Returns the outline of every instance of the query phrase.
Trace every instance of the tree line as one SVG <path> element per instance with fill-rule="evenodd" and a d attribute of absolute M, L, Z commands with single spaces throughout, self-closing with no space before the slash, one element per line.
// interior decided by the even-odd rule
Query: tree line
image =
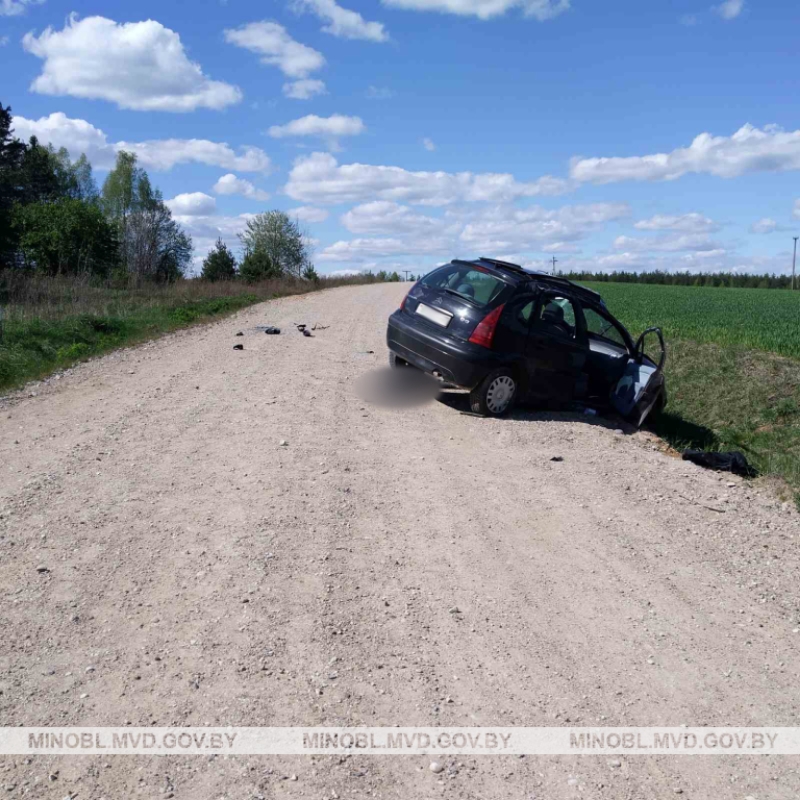
<path fill-rule="evenodd" d="M 104 278 L 119 276 L 163 282 L 173 281 L 184 274 L 192 258 L 192 240 L 174 219 L 159 190 L 153 187 L 145 170 L 138 166 L 136 154 L 120 151 L 100 190 L 93 177 L 91 165 L 84 154 L 73 162 L 66 148 L 56 150 L 50 145 L 44 146 L 33 136 L 26 144 L 13 136 L 11 109 L 0 104 L 0 269 L 33 272 L 49 275 L 88 275 Z"/>
<path fill-rule="evenodd" d="M 619 272 L 607 273 L 577 272 L 573 271 L 562 275 L 570 280 L 581 281 L 670 285 L 704 287 L 737 288 L 790 289 L 792 283 L 791 276 L 786 276 L 746 273 L 709 273 L 652 271 L 648 272 Z"/>
<path fill-rule="evenodd" d="M 262 280 L 284 277 L 309 280 L 315 282 L 320 280 L 311 260 L 311 250 L 306 236 L 296 220 L 292 220 L 284 211 L 272 210 L 257 215 L 247 221 L 245 230 L 238 236 L 242 245 L 243 255 L 240 264 L 222 239 L 218 239 L 216 245 L 204 259 L 201 275 L 203 279 L 214 281 L 240 279 L 250 283 Z"/>
<path fill-rule="evenodd" d="M 133 153 L 120 151 L 100 190 L 93 177 L 92 167 L 84 154 L 73 162 L 67 150 L 42 145 L 35 137 L 24 143 L 13 136 L 11 108 L 0 105 L 0 270 L 60 276 L 88 275 L 102 279 L 112 278 L 170 282 L 185 276 L 192 259 L 193 241 L 173 217 L 172 212 Z M 240 236 L 243 252 L 241 264 L 221 239 L 205 259 L 201 277 L 214 281 L 238 278 L 248 282 L 283 277 L 320 281 L 313 265 L 308 240 L 298 223 L 281 211 L 269 211 L 251 218 Z"/>

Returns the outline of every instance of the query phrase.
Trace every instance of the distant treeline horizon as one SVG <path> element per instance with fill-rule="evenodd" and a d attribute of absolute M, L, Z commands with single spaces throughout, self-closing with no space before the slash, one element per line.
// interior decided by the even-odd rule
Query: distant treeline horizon
<path fill-rule="evenodd" d="M 658 285 L 733 288 L 792 289 L 792 277 L 788 275 L 775 275 L 751 273 L 713 273 L 649 271 L 641 272 L 628 272 L 622 271 L 609 273 L 579 272 L 558 273 L 563 277 L 574 281 L 586 282 L 635 283 Z M 800 289 L 800 280 L 796 284 Z"/>

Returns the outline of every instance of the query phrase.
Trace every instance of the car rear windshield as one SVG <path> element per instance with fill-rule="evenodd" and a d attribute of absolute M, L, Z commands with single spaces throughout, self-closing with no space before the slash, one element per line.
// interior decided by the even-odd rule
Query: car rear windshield
<path fill-rule="evenodd" d="M 422 279 L 423 286 L 436 289 L 462 297 L 473 304 L 481 307 L 492 304 L 500 295 L 507 286 L 503 281 L 484 271 L 464 265 L 455 265 L 451 264 L 433 271 Z"/>

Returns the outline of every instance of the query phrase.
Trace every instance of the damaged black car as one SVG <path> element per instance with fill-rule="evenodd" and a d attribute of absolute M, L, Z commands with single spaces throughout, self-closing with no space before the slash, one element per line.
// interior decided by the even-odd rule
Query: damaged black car
<path fill-rule="evenodd" d="M 600 295 L 567 279 L 526 270 L 515 264 L 483 257 L 472 261 L 455 260 L 432 271 L 416 283 L 388 322 L 387 338 L 391 367 L 414 367 L 439 379 L 445 387 L 468 390 L 472 412 L 487 416 L 502 416 L 518 402 L 526 401 L 615 412 L 639 427 L 653 410 L 661 410 L 667 402 L 664 369 L 666 350 L 661 329 L 649 328 L 635 342 L 625 327 L 609 313 Z M 656 355 L 646 353 L 646 347 L 656 347 Z"/>

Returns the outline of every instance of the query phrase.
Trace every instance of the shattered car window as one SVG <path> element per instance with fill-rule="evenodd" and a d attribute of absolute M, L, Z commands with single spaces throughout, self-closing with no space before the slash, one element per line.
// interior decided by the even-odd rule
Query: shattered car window
<path fill-rule="evenodd" d="M 487 305 L 494 301 L 506 287 L 505 283 L 489 274 L 460 265 L 449 265 L 431 273 L 423 279 L 422 284 L 428 287 L 440 289 L 467 298 L 477 305 L 482 306 Z"/>
<path fill-rule="evenodd" d="M 626 343 L 622 334 L 611 320 L 590 308 L 585 308 L 584 313 L 587 329 L 589 336 L 602 338 L 620 346 L 626 347 Z"/>

